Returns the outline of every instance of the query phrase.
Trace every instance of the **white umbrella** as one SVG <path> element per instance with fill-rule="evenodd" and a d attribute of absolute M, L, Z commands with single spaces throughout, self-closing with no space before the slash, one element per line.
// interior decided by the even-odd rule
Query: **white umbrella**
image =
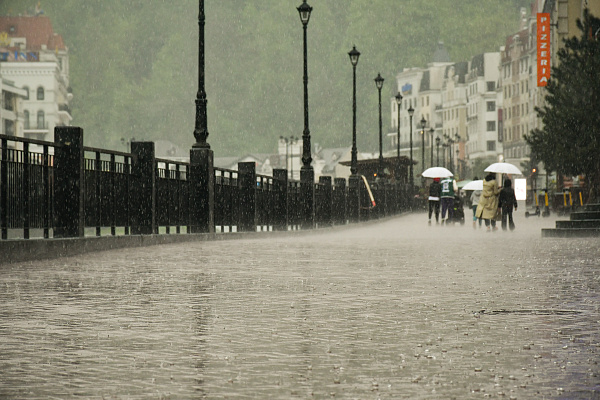
<path fill-rule="evenodd" d="M 483 190 L 483 180 L 475 180 L 466 184 L 462 189 L 463 190 Z"/>
<path fill-rule="evenodd" d="M 447 169 L 442 167 L 432 167 L 427 169 L 422 173 L 423 178 L 424 177 L 429 178 L 441 178 L 452 177 L 453 175 L 454 174 Z"/>
<path fill-rule="evenodd" d="M 498 163 L 494 163 L 489 166 L 484 170 L 485 172 L 500 173 L 507 174 L 522 175 L 522 173 L 517 167 L 510 163 L 502 162 Z"/>

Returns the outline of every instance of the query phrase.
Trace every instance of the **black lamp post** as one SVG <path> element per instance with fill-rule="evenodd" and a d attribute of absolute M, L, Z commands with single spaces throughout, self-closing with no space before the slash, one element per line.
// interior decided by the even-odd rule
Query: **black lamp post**
<path fill-rule="evenodd" d="M 433 167 L 434 165 L 433 152 L 434 134 L 435 130 L 432 128 L 430 128 L 430 135 L 431 139 L 430 141 L 431 153 L 431 158 L 430 156 L 431 165 L 429 166 Z"/>
<path fill-rule="evenodd" d="M 378 177 L 383 177 L 383 152 L 382 129 L 382 119 L 381 96 L 381 92 L 384 80 L 378 72 L 378 76 L 374 79 L 376 86 L 378 90 L 379 100 L 379 158 L 378 173 Z"/>
<path fill-rule="evenodd" d="M 205 23 L 204 4 L 204 0 L 199 0 L 199 15 L 198 19 L 199 25 L 199 41 L 198 64 L 198 88 L 197 97 L 195 101 L 196 105 L 196 112 L 194 136 L 197 142 L 191 147 L 198 148 L 210 149 L 210 146 L 207 142 L 207 138 L 209 134 L 207 128 L 207 101 L 205 89 L 205 72 L 204 49 L 204 29 Z"/>
<path fill-rule="evenodd" d="M 412 123 L 414 112 L 414 110 L 411 105 L 409 109 L 408 108 L 410 127 L 410 188 L 411 194 L 414 187 L 413 166 L 413 132 L 412 134 L 413 123 Z"/>
<path fill-rule="evenodd" d="M 421 129 L 422 141 L 422 172 L 426 171 L 425 170 L 425 131 L 426 121 L 423 115 L 422 118 L 420 122 L 422 130 Z"/>
<path fill-rule="evenodd" d="M 439 159 L 439 147 L 441 139 L 438 137 L 436 137 L 435 140 L 436 146 L 436 150 L 437 166 L 441 165 L 440 164 Z"/>
<path fill-rule="evenodd" d="M 303 26 L 303 49 L 304 71 L 303 79 L 304 89 L 304 129 L 302 138 L 303 142 L 302 163 L 301 171 L 312 171 L 311 144 L 309 125 L 308 91 L 308 79 L 307 56 L 307 26 L 311 15 L 312 7 L 307 4 L 305 0 L 297 9 Z"/>
<path fill-rule="evenodd" d="M 399 91 L 395 97 L 397 104 L 397 150 L 396 181 L 398 181 L 400 177 L 400 114 L 402 98 L 403 98 L 400 92 Z"/>
<path fill-rule="evenodd" d="M 460 148 L 459 150 L 460 145 L 459 145 L 461 137 L 460 135 L 456 133 L 455 135 L 454 142 L 457 146 L 456 147 L 456 160 L 455 158 L 456 164 L 456 170 L 455 168 L 456 173 L 459 173 L 459 158 Z"/>
<path fill-rule="evenodd" d="M 443 152 L 442 150 L 443 158 L 443 164 L 445 168 L 447 168 L 446 157 L 447 147 L 450 145 L 446 142 L 444 142 L 443 144 L 442 142 Z"/>
<path fill-rule="evenodd" d="M 356 176 L 357 172 L 357 158 L 356 135 L 356 66 L 358 62 L 360 54 L 356 49 L 354 45 L 353 48 L 348 54 L 350 58 L 351 63 L 353 67 L 353 134 L 352 139 L 351 162 L 351 174 Z"/>
<path fill-rule="evenodd" d="M 303 26 L 303 50 L 304 72 L 303 76 L 304 96 L 304 128 L 302 138 L 303 143 L 302 156 L 302 166 L 300 172 L 300 180 L 303 214 L 303 227 L 311 229 L 314 225 L 314 171 L 312 166 L 311 149 L 311 143 L 309 125 L 308 96 L 308 78 L 307 55 L 307 26 L 311 15 L 312 7 L 307 4 L 305 0 L 297 9 Z"/>

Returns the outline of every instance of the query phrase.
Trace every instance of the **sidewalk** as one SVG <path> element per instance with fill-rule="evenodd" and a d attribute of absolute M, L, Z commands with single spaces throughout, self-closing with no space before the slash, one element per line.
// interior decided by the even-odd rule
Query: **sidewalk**
<path fill-rule="evenodd" d="M 174 398 L 212 398 L 461 399 L 597 398 L 600 394 L 598 347 L 600 340 L 600 316 L 598 308 L 600 250 L 597 239 L 541 239 L 540 228 L 554 226 L 554 218 L 525 218 L 523 209 L 515 215 L 516 231 L 487 233 L 471 226 L 427 226 L 426 214 L 407 215 L 385 221 L 280 237 L 175 244 L 92 253 L 72 258 L 4 265 L 0 277 L 0 398 Z"/>

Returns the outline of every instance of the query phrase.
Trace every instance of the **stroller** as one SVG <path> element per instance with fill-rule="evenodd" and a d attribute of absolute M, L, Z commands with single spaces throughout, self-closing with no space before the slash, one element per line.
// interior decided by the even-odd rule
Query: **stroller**
<path fill-rule="evenodd" d="M 459 222 L 463 226 L 465 222 L 465 218 L 463 200 L 459 195 L 455 195 L 454 198 L 453 213 L 452 222 Z"/>

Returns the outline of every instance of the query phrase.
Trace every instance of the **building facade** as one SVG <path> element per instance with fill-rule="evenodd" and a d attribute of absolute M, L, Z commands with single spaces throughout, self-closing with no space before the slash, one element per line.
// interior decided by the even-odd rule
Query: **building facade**
<path fill-rule="evenodd" d="M 52 141 L 55 126 L 69 126 L 72 119 L 70 108 L 72 95 L 69 83 L 69 61 L 68 50 L 61 36 L 54 32 L 49 18 L 43 15 L 35 16 L 0 17 L 0 73 L 4 79 L 11 81 L 15 86 L 24 90 L 25 94 L 22 103 L 22 115 L 23 131 L 15 130 L 15 134 L 28 138 Z"/>
<path fill-rule="evenodd" d="M 466 78 L 467 92 L 467 106 L 466 153 L 471 167 L 474 160 L 482 158 L 498 160 L 499 156 L 503 154 L 503 149 L 499 134 L 502 127 L 502 97 L 498 92 L 499 78 L 500 52 L 478 54 L 470 60 L 468 73 Z"/>

